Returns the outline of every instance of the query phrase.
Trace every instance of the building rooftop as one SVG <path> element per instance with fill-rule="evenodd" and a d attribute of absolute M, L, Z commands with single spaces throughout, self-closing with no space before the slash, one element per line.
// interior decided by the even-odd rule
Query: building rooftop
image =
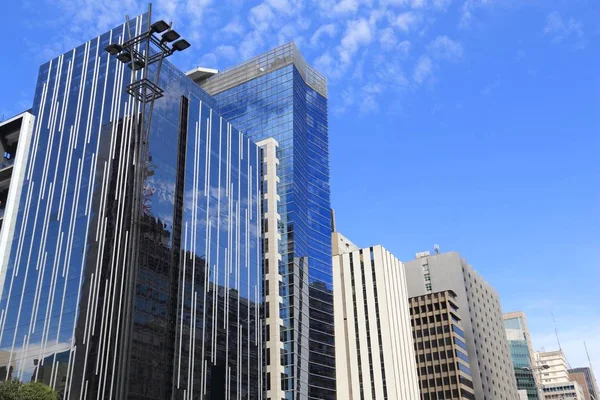
<path fill-rule="evenodd" d="M 268 51 L 238 65 L 217 73 L 202 81 L 201 85 L 210 95 L 214 95 L 291 64 L 294 65 L 308 86 L 309 86 L 324 97 L 327 97 L 327 80 L 322 74 L 306 63 L 294 42 L 290 42 Z"/>

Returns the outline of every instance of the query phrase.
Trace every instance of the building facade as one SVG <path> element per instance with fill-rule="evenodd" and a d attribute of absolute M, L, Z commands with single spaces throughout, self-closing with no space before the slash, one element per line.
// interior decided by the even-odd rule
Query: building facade
<path fill-rule="evenodd" d="M 464 330 L 460 321 L 456 299 L 456 294 L 449 290 L 409 298 L 409 303 L 414 343 L 421 396 L 421 400 L 454 399 L 460 399 L 475 400 L 469 359 Z"/>
<path fill-rule="evenodd" d="M 585 400 L 599 400 L 600 398 L 599 396 L 600 392 L 598 389 L 597 383 L 594 376 L 593 371 L 590 367 L 582 367 L 578 368 L 568 369 L 569 379 L 573 381 L 577 381 L 581 386 L 583 390 Z"/>
<path fill-rule="evenodd" d="M 26 166 L 14 224 L 15 233 L 2 255 L 0 275 L 0 379 L 42 380 L 56 389 L 64 398 L 81 399 L 117 398 L 121 399 L 262 398 L 262 304 L 260 177 L 260 149 L 217 113 L 217 102 L 166 60 L 158 82 L 165 95 L 156 100 L 148 132 L 142 123 L 140 102 L 126 92 L 126 86 L 140 77 L 141 71 L 132 70 L 104 51 L 105 47 L 146 30 L 150 23 L 144 14 L 40 66 L 32 113 L 34 120 L 30 156 Z M 157 70 L 148 66 L 151 79 Z"/>
<path fill-rule="evenodd" d="M 18 205 L 18 200 L 22 189 L 25 171 L 30 152 L 30 145 L 33 128 L 34 117 L 30 112 L 26 111 L 6 120 L 0 122 L 0 254 L 4 254 L 7 243 L 11 241 L 14 231 L 15 217 Z M 4 224 L 7 226 L 5 234 L 2 233 Z"/>
<path fill-rule="evenodd" d="M 416 259 L 404 263 L 406 274 L 409 297 L 415 297 L 435 292 L 451 290 L 457 295 L 456 299 L 464 331 L 475 395 L 477 400 L 510 400 L 518 398 L 517 388 L 510 356 L 510 352 L 504 329 L 500 300 L 494 289 L 456 252 L 450 252 L 432 255 L 428 252 L 418 253 Z"/>
<path fill-rule="evenodd" d="M 341 235 L 333 233 L 334 248 L 339 248 L 339 254 L 333 254 L 334 290 L 335 305 L 337 394 L 339 399 L 392 400 L 411 400 L 419 398 L 419 388 L 410 322 L 405 276 L 401 262 L 383 247 L 377 246 L 361 249 L 351 243 Z M 339 241 L 343 246 L 336 246 Z"/>
<path fill-rule="evenodd" d="M 561 382 L 545 384 L 543 387 L 544 395 L 546 400 L 583 400 L 585 399 L 582 388 L 577 382 L 574 381 Z"/>
<path fill-rule="evenodd" d="M 503 315 L 506 334 L 510 349 L 511 357 L 518 389 L 526 391 L 527 399 L 532 400 L 543 398 L 543 392 L 540 390 L 539 377 L 540 366 L 536 365 L 529 332 L 527 326 L 526 318 L 523 312 L 512 312 Z"/>
<path fill-rule="evenodd" d="M 537 364 L 540 368 L 541 385 L 548 385 L 556 383 L 569 382 L 568 363 L 562 350 L 557 351 L 539 352 L 534 353 Z"/>
<path fill-rule="evenodd" d="M 213 75 L 209 69 L 199 69 L 189 72 L 203 88 L 216 99 L 221 114 L 256 142 L 270 137 L 277 141 L 277 193 L 279 200 L 277 207 L 279 218 L 276 230 L 270 228 L 264 238 L 270 242 L 279 241 L 277 263 L 268 265 L 280 275 L 278 311 L 266 317 L 266 325 L 271 330 L 270 341 L 282 341 L 281 354 L 271 354 L 266 365 L 272 398 L 301 399 L 314 398 L 335 399 L 335 362 L 332 270 L 327 103 L 327 83 L 324 77 L 306 63 L 293 42 L 267 52 L 237 66 Z"/>

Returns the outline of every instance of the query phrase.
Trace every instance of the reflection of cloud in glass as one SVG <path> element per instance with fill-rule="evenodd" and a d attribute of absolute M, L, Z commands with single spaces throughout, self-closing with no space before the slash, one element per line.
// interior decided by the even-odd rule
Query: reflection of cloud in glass
<path fill-rule="evenodd" d="M 12 378 L 21 380 L 27 382 L 31 381 L 35 376 L 37 364 L 41 364 L 39 360 L 44 360 L 56 354 L 62 353 L 71 350 L 71 342 L 67 342 L 51 344 L 46 344 L 45 349 L 40 341 L 39 343 L 29 343 L 26 350 L 22 349 L 15 349 L 10 359 L 10 347 L 0 349 L 0 366 L 7 366 L 11 358 Z M 17 363 L 15 359 L 19 361 Z"/>

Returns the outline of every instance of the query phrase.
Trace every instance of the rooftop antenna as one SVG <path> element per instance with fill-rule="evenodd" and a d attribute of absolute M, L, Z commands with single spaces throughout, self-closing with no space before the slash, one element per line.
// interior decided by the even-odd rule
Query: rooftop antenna
<path fill-rule="evenodd" d="M 560 351 L 562 351 L 561 345 L 560 343 L 557 329 L 556 324 L 555 318 L 553 313 L 551 313 L 553 321 L 555 333 L 557 341 L 558 346 Z"/>
<path fill-rule="evenodd" d="M 583 341 L 584 345 L 584 346 L 586 353 L 590 369 L 592 369 L 592 365 L 591 361 L 587 347 L 585 340 L 584 343 Z"/>

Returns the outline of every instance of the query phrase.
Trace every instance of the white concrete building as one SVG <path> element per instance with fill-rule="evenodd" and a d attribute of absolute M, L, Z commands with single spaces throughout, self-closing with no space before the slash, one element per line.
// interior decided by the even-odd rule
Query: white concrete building
<path fill-rule="evenodd" d="M 437 291 L 451 290 L 456 293 L 461 321 L 465 331 L 465 336 L 470 363 L 470 367 L 476 400 L 514 400 L 519 398 L 509 347 L 504 328 L 502 311 L 498 294 L 456 251 L 432 255 L 428 252 L 418 253 L 415 260 L 404 262 L 409 298 Z"/>
<path fill-rule="evenodd" d="M 4 121 L 0 122 L 0 271 L 4 270 L 8 264 L 12 242 L 15 232 L 18 207 L 26 173 L 27 164 L 29 160 L 34 122 L 35 118 L 30 112 L 26 111 Z M 3 278 L 3 274 L 0 278 L 0 288 L 2 288 Z"/>
<path fill-rule="evenodd" d="M 568 365 L 564 354 L 561 349 L 557 351 L 541 352 L 535 352 L 536 363 L 539 367 L 544 366 L 540 371 L 540 376 L 542 385 L 551 385 L 557 383 L 569 382 Z"/>
<path fill-rule="evenodd" d="M 401 262 L 382 246 L 360 249 L 338 233 L 334 233 L 332 238 L 334 251 L 333 262 L 336 364 L 337 398 L 347 400 L 381 400 L 385 399 L 404 400 L 415 400 L 420 398 L 405 276 Z"/>
<path fill-rule="evenodd" d="M 278 265 L 282 258 L 279 252 L 279 243 L 282 237 L 278 231 L 278 223 L 280 219 L 277 209 L 277 205 L 280 200 L 277 190 L 279 179 L 277 172 L 279 161 L 276 155 L 278 143 L 275 139 L 270 138 L 256 143 L 262 149 L 262 174 L 263 178 L 262 185 L 263 197 L 262 201 L 263 221 L 263 268 L 264 280 L 263 284 L 265 308 L 265 346 L 266 374 L 265 378 L 266 398 L 277 399 L 284 397 L 281 376 L 284 372 L 280 355 L 283 349 L 283 343 L 280 339 L 283 323 L 280 317 L 280 308 L 283 300 L 278 289 L 283 278 L 279 272 Z"/>
<path fill-rule="evenodd" d="M 585 400 L 583 389 L 581 387 L 576 381 L 567 381 L 565 382 L 560 382 L 548 384 L 543 386 L 545 400 Z"/>

